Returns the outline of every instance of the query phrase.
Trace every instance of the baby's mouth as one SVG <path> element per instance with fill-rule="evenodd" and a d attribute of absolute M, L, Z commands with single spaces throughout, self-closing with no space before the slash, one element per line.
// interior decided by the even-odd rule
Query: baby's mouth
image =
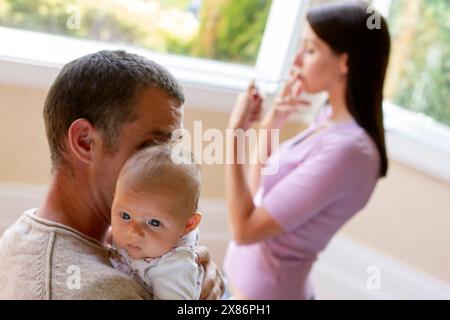
<path fill-rule="evenodd" d="M 128 249 L 135 250 L 133 251 L 140 250 L 142 249 L 138 246 L 131 244 L 127 244 L 126 247 Z"/>

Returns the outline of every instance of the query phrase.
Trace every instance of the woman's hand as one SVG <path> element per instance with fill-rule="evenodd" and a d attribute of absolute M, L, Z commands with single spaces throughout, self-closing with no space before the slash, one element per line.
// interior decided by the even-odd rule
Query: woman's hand
<path fill-rule="evenodd" d="M 209 253 L 205 247 L 201 246 L 196 248 L 197 263 L 202 265 L 204 269 L 204 276 L 201 289 L 200 300 L 216 300 L 221 298 L 224 292 L 224 281 L 222 277 L 221 273 L 219 269 L 215 263 L 211 261 Z"/>
<path fill-rule="evenodd" d="M 270 109 L 262 121 L 260 127 L 267 129 L 279 129 L 285 124 L 290 116 L 298 111 L 302 108 L 308 107 L 311 104 L 305 100 L 300 98 L 300 95 L 303 91 L 303 83 L 296 72 L 292 71 L 290 75 L 290 78 L 285 84 L 279 95 L 275 99 Z"/>
<path fill-rule="evenodd" d="M 261 95 L 257 87 L 255 85 L 253 80 L 248 87 L 246 91 L 240 94 L 237 99 L 234 107 L 229 119 L 228 128 L 233 129 L 241 129 L 245 130 L 249 129 L 252 123 L 260 120 L 262 111 L 262 105 L 264 100 Z"/>

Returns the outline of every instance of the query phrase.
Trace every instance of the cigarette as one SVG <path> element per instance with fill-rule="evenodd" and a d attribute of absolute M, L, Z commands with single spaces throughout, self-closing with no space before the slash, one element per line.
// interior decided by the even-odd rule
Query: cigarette
<path fill-rule="evenodd" d="M 281 83 L 285 82 L 289 80 L 289 78 L 281 78 L 283 79 L 273 80 L 257 79 L 254 81 L 258 82 L 262 82 L 266 84 L 270 84 L 275 83 L 273 84 Z"/>

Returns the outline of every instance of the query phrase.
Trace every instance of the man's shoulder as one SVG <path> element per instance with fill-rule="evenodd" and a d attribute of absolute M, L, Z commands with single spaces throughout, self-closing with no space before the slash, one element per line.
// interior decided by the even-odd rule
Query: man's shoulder
<path fill-rule="evenodd" d="M 109 252 L 103 245 L 69 228 L 52 224 L 43 223 L 26 213 L 12 226 L 5 233 L 0 241 L 0 283 L 9 287 L 12 299 L 20 286 L 20 292 L 37 293 L 27 297 L 35 299 L 145 299 L 149 297 L 141 286 L 128 276 L 114 269 L 109 262 L 108 256 Z"/>
<path fill-rule="evenodd" d="M 149 299 L 148 293 L 134 280 L 127 275 L 113 268 L 109 260 L 109 249 L 96 241 L 85 236 L 65 230 L 56 230 L 52 238 L 53 243 L 49 245 L 52 251 L 51 254 L 51 299 L 58 299 Z"/>
<path fill-rule="evenodd" d="M 148 293 L 134 280 L 127 275 L 113 268 L 109 261 L 109 252 L 104 248 L 98 248 L 92 247 L 88 244 L 79 241 L 79 239 L 71 239 L 64 236 L 58 236 L 55 240 L 52 256 L 53 256 L 51 266 L 52 299 L 149 299 Z"/>
<path fill-rule="evenodd" d="M 72 266 L 66 274 L 54 275 L 51 298 L 54 299 L 87 299 L 122 300 L 135 300 L 150 299 L 151 297 L 137 282 L 125 274 L 118 271 L 109 266 L 100 264 L 92 270 L 88 270 L 82 267 Z"/>

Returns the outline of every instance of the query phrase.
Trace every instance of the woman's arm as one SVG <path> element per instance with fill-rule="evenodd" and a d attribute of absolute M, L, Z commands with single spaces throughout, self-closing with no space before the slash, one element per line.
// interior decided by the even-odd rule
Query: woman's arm
<path fill-rule="evenodd" d="M 227 164 L 225 177 L 226 181 L 226 195 L 228 206 L 229 216 L 229 223 L 234 240 L 239 244 L 245 244 L 261 240 L 279 234 L 283 231 L 281 227 L 264 208 L 255 208 L 249 186 L 246 182 L 243 167 L 245 165 L 237 163 L 237 149 L 239 145 L 237 142 L 238 137 L 233 137 L 233 141 L 227 145 L 229 146 L 228 151 L 232 158 L 235 164 Z"/>
<path fill-rule="evenodd" d="M 229 211 L 229 221 L 234 240 L 241 244 L 259 241 L 279 234 L 283 231 L 281 227 L 263 207 L 255 208 L 252 198 L 259 186 L 261 171 L 264 163 L 258 162 L 250 167 L 246 177 L 245 165 L 238 161 L 238 154 L 243 154 L 244 150 L 237 149 L 246 147 L 244 143 L 238 143 L 239 135 L 234 134 L 227 137 L 232 139 L 227 144 L 227 159 L 231 159 L 233 163 L 227 163 L 225 175 L 226 189 L 226 195 Z M 267 149 L 269 157 L 271 151 L 270 130 L 278 130 L 287 120 L 290 114 L 298 110 L 298 108 L 308 103 L 292 98 L 295 81 L 290 80 L 283 89 L 279 97 L 260 125 L 260 129 L 266 129 L 266 139 L 262 141 L 267 143 L 267 148 L 262 144 L 257 147 Z M 256 91 L 253 82 L 244 94 L 239 95 L 229 121 L 228 129 L 234 132 L 238 130 L 248 130 L 252 122 L 259 119 L 262 108 L 262 99 Z"/>
<path fill-rule="evenodd" d="M 259 125 L 258 129 L 263 129 L 258 132 L 259 137 L 254 151 L 253 149 L 252 160 L 247 169 L 247 180 L 252 196 L 254 196 L 259 188 L 262 169 L 265 165 L 267 160 L 272 153 L 272 131 L 281 129 L 287 121 L 290 115 L 298 111 L 300 108 L 309 106 L 309 102 L 303 100 L 298 98 L 303 89 L 303 85 L 297 78 L 295 73 L 291 71 L 291 77 L 285 84 L 269 110 Z M 259 95 L 258 90 L 255 94 Z"/>
<path fill-rule="evenodd" d="M 258 133 L 259 137 L 258 138 L 257 144 L 253 151 L 251 161 L 247 169 L 246 173 L 248 186 L 249 186 L 252 197 L 256 194 L 260 184 L 262 170 L 265 165 L 267 160 L 272 153 L 271 128 L 269 128 L 264 131 L 260 130 Z M 260 126 L 259 129 L 266 129 Z"/>

